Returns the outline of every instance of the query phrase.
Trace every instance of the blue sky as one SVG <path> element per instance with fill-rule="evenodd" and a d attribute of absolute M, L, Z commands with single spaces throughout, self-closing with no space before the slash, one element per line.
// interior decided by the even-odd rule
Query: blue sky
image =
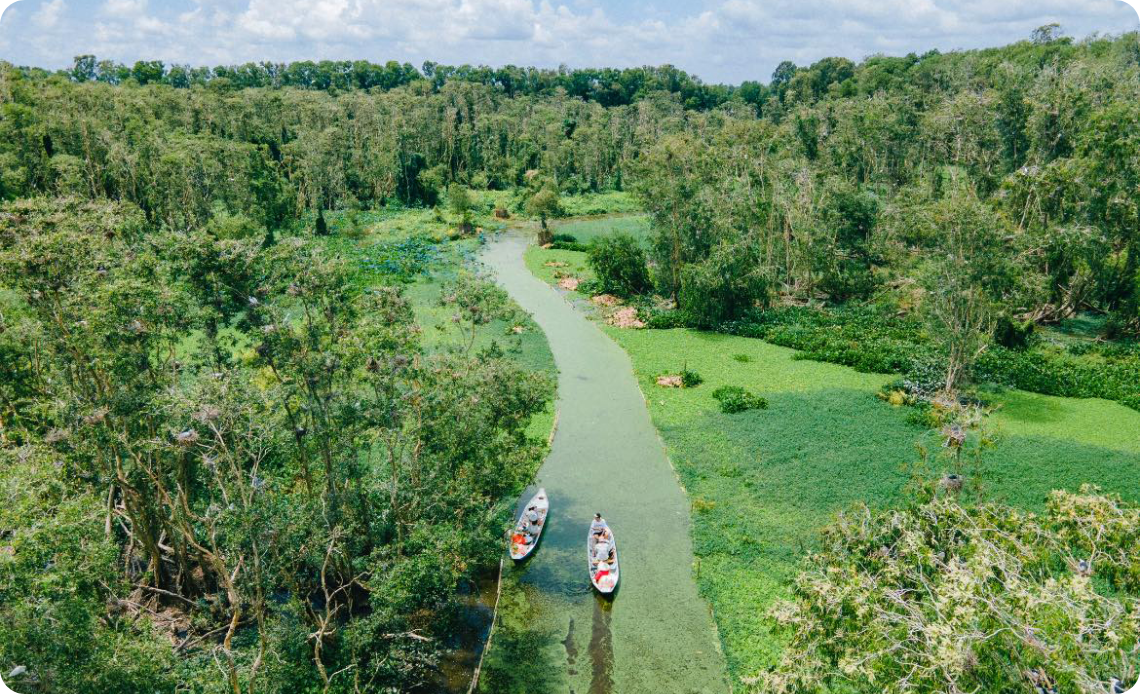
<path fill-rule="evenodd" d="M 0 24 L 0 58 L 18 64 L 56 68 L 70 64 L 73 56 L 84 52 L 129 63 L 141 58 L 204 65 L 266 60 L 333 59 L 396 60 L 420 65 L 425 59 L 445 63 L 594 66 L 628 66 L 670 63 L 712 82 L 766 81 L 777 63 L 787 58 L 801 65 L 835 54 L 857 60 L 875 53 L 897 55 L 936 48 L 943 50 L 999 45 L 1026 38 L 1035 26 L 1058 21 L 1069 35 L 1116 34 L 1140 28 L 1136 12 L 1118 0 L 577 0 L 193 0 L 20 0 L 6 11 Z"/>

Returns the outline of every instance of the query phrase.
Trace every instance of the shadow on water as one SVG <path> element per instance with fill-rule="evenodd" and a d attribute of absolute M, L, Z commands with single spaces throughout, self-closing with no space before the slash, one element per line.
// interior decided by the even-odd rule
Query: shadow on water
<path fill-rule="evenodd" d="M 611 622 L 612 600 L 602 595 L 596 595 L 593 616 L 591 638 L 589 646 L 589 651 L 592 662 L 592 673 L 589 694 L 611 694 L 613 687 L 613 657 L 612 636 L 610 626 Z"/>
<path fill-rule="evenodd" d="M 469 687 L 474 670 L 482 653 L 491 625 L 497 586 L 497 570 L 481 576 L 473 583 L 462 586 L 456 619 L 439 661 L 438 671 L 429 686 L 429 690 L 438 694 L 465 694 Z"/>
<path fill-rule="evenodd" d="M 534 590 L 505 577 L 499 608 L 499 620 L 495 629 L 492 646 L 484 660 L 478 691 L 487 694 L 553 694 L 562 678 L 562 664 L 557 656 L 561 644 L 568 654 L 573 650 L 571 633 L 562 641 L 534 599 Z"/>
<path fill-rule="evenodd" d="M 526 567 L 526 573 L 519 575 L 518 580 L 519 584 L 539 591 L 546 596 L 561 598 L 571 603 L 576 603 L 585 599 L 594 592 L 588 580 L 584 578 L 585 572 L 579 575 L 572 574 L 548 564 L 541 565 L 536 563 Z"/>
<path fill-rule="evenodd" d="M 574 641 L 574 629 L 575 623 L 573 618 L 570 619 L 566 637 L 563 642 L 566 651 L 568 672 L 572 677 L 577 674 L 577 670 L 576 666 L 578 653 L 578 649 Z"/>

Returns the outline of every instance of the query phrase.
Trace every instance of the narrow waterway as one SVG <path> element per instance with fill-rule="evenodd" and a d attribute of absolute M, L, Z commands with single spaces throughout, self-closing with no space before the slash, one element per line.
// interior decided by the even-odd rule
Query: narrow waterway
<path fill-rule="evenodd" d="M 518 593 L 506 602 L 505 623 L 524 618 L 511 609 L 525 613 L 525 621 L 548 635 L 511 654 L 517 665 L 533 674 L 542 671 L 542 690 L 553 692 L 647 694 L 726 692 L 729 686 L 712 619 L 695 586 L 687 500 L 679 486 L 650 418 L 626 353 L 554 289 L 532 276 L 523 263 L 526 240 L 509 234 L 490 243 L 481 256 L 484 263 L 517 303 L 531 314 L 547 336 L 559 371 L 558 427 L 550 454 L 539 473 L 538 484 L 547 489 L 551 502 L 550 520 L 537 553 L 524 564 L 510 567 L 508 589 Z M 621 585 L 611 601 L 593 594 L 587 577 L 585 547 L 587 531 L 593 512 L 601 512 L 613 527 L 620 551 Z M 510 645 L 492 643 L 491 652 Z"/>

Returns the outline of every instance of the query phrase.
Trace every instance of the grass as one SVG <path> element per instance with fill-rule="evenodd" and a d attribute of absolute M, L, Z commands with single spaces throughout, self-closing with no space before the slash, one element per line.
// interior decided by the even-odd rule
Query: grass
<path fill-rule="evenodd" d="M 859 502 L 881 508 L 902 503 L 909 478 L 906 467 L 917 458 L 915 443 L 930 441 L 924 431 L 906 422 L 906 410 L 892 407 L 873 396 L 890 376 L 858 373 L 846 367 L 794 359 L 795 351 L 751 339 L 684 330 L 637 331 L 606 329 L 630 355 L 652 415 L 693 503 L 694 545 L 700 564 L 699 588 L 712 603 L 733 674 L 744 677 L 773 662 L 782 644 L 763 616 L 773 599 L 783 596 L 805 550 L 813 546 L 818 530 L 837 512 Z M 1140 414 L 1108 401 L 1066 399 L 1008 390 L 993 396 L 1001 407 L 992 419 L 999 441 L 984 461 L 984 490 L 988 499 L 1032 509 L 1041 507 L 1050 489 L 1076 489 L 1087 481 L 1136 500 L 1140 495 L 1134 481 L 1140 472 Z M 723 415 L 711 393 L 722 385 L 741 385 L 768 398 L 770 410 Z M 701 375 L 705 382 L 695 389 L 666 389 L 655 386 L 655 376 L 676 371 L 684 364 Z"/>
<path fill-rule="evenodd" d="M 595 218 L 567 220 L 556 222 L 551 229 L 556 234 L 572 234 L 578 242 L 588 243 L 597 238 L 612 235 L 618 233 L 624 233 L 647 242 L 650 230 L 650 223 L 647 215 L 625 215 Z"/>
<path fill-rule="evenodd" d="M 765 615 L 774 600 L 786 596 L 804 553 L 813 547 L 820 529 L 838 512 L 859 503 L 882 508 L 906 503 L 910 465 L 918 459 L 917 444 L 938 448 L 930 433 L 906 421 L 908 410 L 879 401 L 873 394 L 895 376 L 860 372 L 844 366 L 795 358 L 796 351 L 751 338 L 683 330 L 622 330 L 606 326 L 605 331 L 628 352 L 651 414 L 691 501 L 699 589 L 711 603 L 732 675 L 738 681 L 774 663 L 783 643 Z M 1040 508 L 1051 488 L 1075 489 L 1087 481 L 1132 500 L 1140 500 L 1140 413 L 1106 400 L 1061 398 L 1005 389 L 987 395 L 998 409 L 989 419 L 998 441 L 983 460 L 982 489 L 986 498 L 1030 509 Z M 526 264 L 540 278 L 551 282 L 557 269 L 588 278 L 582 253 L 529 249 Z M 770 408 L 729 415 L 722 413 L 711 393 L 722 385 L 742 386 L 768 399 Z M 654 381 L 659 374 L 678 373 L 685 366 L 703 376 L 704 384 L 692 389 L 660 388 Z M 566 263 L 564 268 L 548 267 L 550 261 Z"/>
<path fill-rule="evenodd" d="M 525 252 L 524 259 L 527 267 L 536 277 L 550 284 L 556 284 L 561 275 L 570 275 L 583 280 L 593 279 L 594 276 L 586 261 L 586 255 L 580 252 L 549 249 L 542 249 L 531 245 Z"/>
<path fill-rule="evenodd" d="M 1106 319 L 1102 316 L 1097 316 L 1086 313 L 1062 320 L 1057 326 L 1041 330 L 1042 334 L 1046 337 L 1054 340 L 1061 344 L 1070 344 L 1076 342 L 1087 342 L 1094 341 L 1104 330 Z"/>
<path fill-rule="evenodd" d="M 561 204 L 566 214 L 573 217 L 589 215 L 632 213 L 641 212 L 641 207 L 634 195 L 626 191 L 610 191 L 599 193 L 592 193 L 570 196 L 564 196 L 561 200 Z"/>
<path fill-rule="evenodd" d="M 611 215 L 640 213 L 641 208 L 634 195 L 625 191 L 609 191 L 609 192 L 563 195 L 560 200 L 564 213 L 572 218 L 590 215 Z M 530 219 L 538 219 L 528 215 L 525 209 L 526 193 L 511 191 L 476 190 L 472 189 L 471 193 L 475 203 L 476 210 L 489 215 L 495 207 L 500 207 L 508 210 L 513 218 Z"/>

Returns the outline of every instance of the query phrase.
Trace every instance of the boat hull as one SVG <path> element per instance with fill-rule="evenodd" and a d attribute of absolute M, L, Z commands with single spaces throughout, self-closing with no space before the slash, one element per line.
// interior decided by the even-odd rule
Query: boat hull
<path fill-rule="evenodd" d="M 528 503 L 519 518 L 516 526 L 522 523 L 527 510 L 533 505 L 539 514 L 539 529 L 534 541 L 528 544 L 517 542 L 516 535 L 513 531 L 508 543 L 508 549 L 511 559 L 519 563 L 532 555 L 536 549 L 546 528 L 549 512 L 549 499 L 544 488 L 540 488 L 536 494 Z"/>
<path fill-rule="evenodd" d="M 598 571 L 598 563 L 594 559 L 594 549 L 595 541 L 592 528 L 588 533 L 587 542 L 587 559 L 590 581 L 595 590 L 604 595 L 610 595 L 616 591 L 620 578 L 620 569 L 617 544 L 613 531 L 603 522 L 604 526 L 610 535 L 608 539 L 612 546 L 612 559 L 609 563 L 613 566 L 611 571 L 603 572 Z"/>

